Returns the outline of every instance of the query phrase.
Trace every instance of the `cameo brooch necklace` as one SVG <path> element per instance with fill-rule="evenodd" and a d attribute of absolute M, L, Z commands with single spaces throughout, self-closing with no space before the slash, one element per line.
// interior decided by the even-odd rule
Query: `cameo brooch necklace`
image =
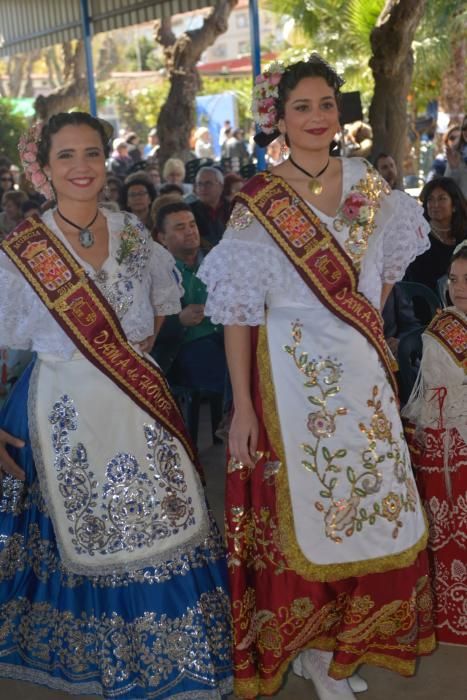
<path fill-rule="evenodd" d="M 60 217 L 67 223 L 79 231 L 79 240 L 81 245 L 85 248 L 89 248 L 93 246 L 95 241 L 94 236 L 90 228 L 95 222 L 98 216 L 99 210 L 97 209 L 95 214 L 92 220 L 88 225 L 83 227 L 75 223 L 63 215 L 57 206 L 57 212 Z"/>

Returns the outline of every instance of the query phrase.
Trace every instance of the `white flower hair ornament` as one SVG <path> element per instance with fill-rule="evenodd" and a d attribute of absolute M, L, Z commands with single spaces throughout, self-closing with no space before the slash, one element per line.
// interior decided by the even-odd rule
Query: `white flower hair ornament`
<path fill-rule="evenodd" d="M 37 191 L 46 197 L 47 200 L 54 199 L 54 192 L 50 182 L 37 159 L 38 147 L 41 137 L 44 122 L 38 121 L 31 126 L 26 133 L 21 136 L 18 145 L 18 149 L 22 166 L 26 177 Z"/>

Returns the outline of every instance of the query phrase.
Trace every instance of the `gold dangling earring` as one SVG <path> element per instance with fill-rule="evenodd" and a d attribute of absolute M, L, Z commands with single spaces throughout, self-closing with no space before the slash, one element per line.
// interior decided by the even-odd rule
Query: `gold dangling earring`
<path fill-rule="evenodd" d="M 280 142 L 280 157 L 282 161 L 288 158 L 289 153 L 289 149 L 286 143 L 286 134 L 281 134 L 280 138 L 279 136 Z"/>

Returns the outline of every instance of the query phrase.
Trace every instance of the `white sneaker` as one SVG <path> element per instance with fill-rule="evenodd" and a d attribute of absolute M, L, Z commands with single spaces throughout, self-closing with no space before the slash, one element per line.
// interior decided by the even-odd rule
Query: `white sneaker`
<path fill-rule="evenodd" d="M 349 685 L 351 689 L 354 693 L 359 693 L 364 692 L 368 690 L 368 684 L 365 679 L 360 676 L 358 672 L 356 672 L 347 679 Z M 295 658 L 292 665 L 294 673 L 298 676 L 307 678 L 309 677 L 304 675 L 301 658 L 301 654 Z"/>
<path fill-rule="evenodd" d="M 368 684 L 365 679 L 360 676 L 358 672 L 356 672 L 351 676 L 347 680 L 351 688 L 354 693 L 359 693 L 364 692 L 368 690 Z"/>
<path fill-rule="evenodd" d="M 335 680 L 328 675 L 328 670 L 332 657 L 332 653 L 316 650 L 306 650 L 299 655 L 294 661 L 292 665 L 294 672 L 298 675 L 312 680 L 317 694 L 320 700 L 355 700 L 355 697 L 347 680 Z"/>

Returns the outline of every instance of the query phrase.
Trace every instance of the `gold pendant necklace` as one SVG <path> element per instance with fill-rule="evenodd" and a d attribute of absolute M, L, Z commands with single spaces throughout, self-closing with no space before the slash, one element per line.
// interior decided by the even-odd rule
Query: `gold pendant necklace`
<path fill-rule="evenodd" d="M 306 175 L 311 178 L 307 185 L 312 194 L 316 195 L 320 195 L 323 190 L 323 186 L 318 178 L 325 172 L 328 167 L 330 162 L 330 157 L 325 165 L 315 176 L 296 163 L 291 155 L 289 155 L 288 159 L 295 167 Z"/>

